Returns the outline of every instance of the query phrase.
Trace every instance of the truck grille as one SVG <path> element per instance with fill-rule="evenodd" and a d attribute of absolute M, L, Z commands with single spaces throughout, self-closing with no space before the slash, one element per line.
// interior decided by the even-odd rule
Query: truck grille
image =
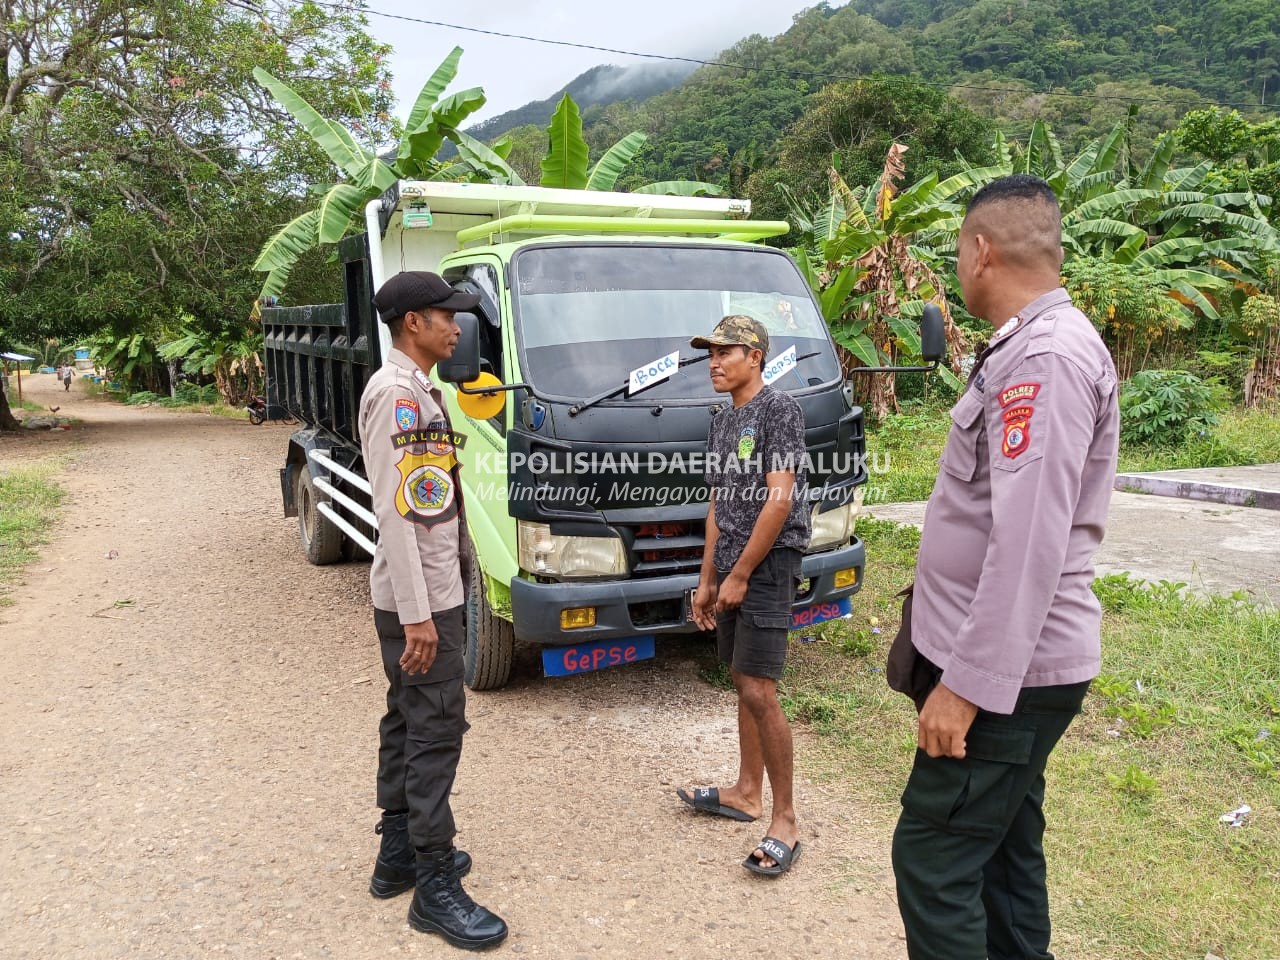
<path fill-rule="evenodd" d="M 650 577 L 695 572 L 700 569 L 705 538 L 704 521 L 674 522 L 627 525 L 632 534 L 631 550 L 632 572 L 635 577 Z"/>

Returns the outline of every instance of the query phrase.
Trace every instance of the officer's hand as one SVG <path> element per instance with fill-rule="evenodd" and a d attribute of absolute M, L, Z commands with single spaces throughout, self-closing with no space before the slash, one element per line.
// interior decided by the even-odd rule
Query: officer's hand
<path fill-rule="evenodd" d="M 693 617 L 696 624 L 701 630 L 714 630 L 716 626 L 716 610 L 718 587 L 717 582 L 700 580 L 694 596 L 693 611 Z"/>
<path fill-rule="evenodd" d="M 978 711 L 977 706 L 956 694 L 940 682 L 927 699 L 918 719 L 918 745 L 931 757 L 937 758 L 945 756 L 961 759 L 966 756 L 965 737 Z"/>
<path fill-rule="evenodd" d="M 400 660 L 400 666 L 410 675 L 425 673 L 429 670 L 436 656 L 438 643 L 438 636 L 433 621 L 429 619 L 420 623 L 404 625 L 405 637 L 405 651 Z"/>
<path fill-rule="evenodd" d="M 720 584 L 716 601 L 715 608 L 718 613 L 724 613 L 739 608 L 745 598 L 747 587 L 747 579 L 732 571 Z"/>

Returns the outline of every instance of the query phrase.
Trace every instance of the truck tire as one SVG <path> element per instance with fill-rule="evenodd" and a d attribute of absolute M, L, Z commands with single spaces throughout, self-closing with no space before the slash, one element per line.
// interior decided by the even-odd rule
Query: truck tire
<path fill-rule="evenodd" d="M 471 560 L 470 583 L 466 597 L 466 630 L 464 656 L 464 679 L 468 688 L 476 691 L 493 690 L 505 686 L 510 677 L 514 653 L 514 631 L 511 623 L 495 614 L 486 599 L 484 587 L 485 579 L 476 562 Z"/>
<path fill-rule="evenodd" d="M 312 565 L 325 565 L 334 563 L 341 559 L 343 537 L 341 531 L 319 511 L 318 504 L 323 496 L 315 486 L 309 470 L 304 466 L 299 472 L 296 495 L 300 541 L 307 559 Z"/>

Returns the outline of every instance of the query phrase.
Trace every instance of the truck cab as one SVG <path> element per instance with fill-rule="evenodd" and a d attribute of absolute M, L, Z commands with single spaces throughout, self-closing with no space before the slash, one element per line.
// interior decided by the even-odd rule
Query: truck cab
<path fill-rule="evenodd" d="M 793 628 L 845 615 L 862 581 L 865 550 L 853 531 L 866 472 L 862 410 L 852 403 L 829 332 L 808 285 L 787 253 L 755 242 L 786 231 L 786 223 L 750 221 L 746 201 L 404 181 L 367 210 L 368 232 L 341 245 L 348 294 L 344 306 L 264 310 L 269 372 L 277 399 L 307 424 L 293 437 L 282 479 L 286 513 L 299 514 L 305 547 L 319 535 L 330 547 L 324 559 L 372 551 L 376 535 L 354 425 L 360 387 L 391 345 L 370 304 L 373 289 L 401 270 L 432 270 L 481 298 L 474 313 L 457 315 L 463 334 L 453 359 L 436 367 L 455 432 L 467 437 L 458 450 L 466 518 L 476 557 L 468 593 L 467 682 L 474 690 L 500 687 L 510 675 L 514 640 L 539 644 L 547 675 L 574 673 L 651 657 L 663 636 L 698 632 L 690 616 L 704 542 L 708 492 L 704 480 L 709 419 L 731 399 L 712 390 L 704 354 L 688 345 L 730 313 L 759 319 L 771 334 L 765 380 L 796 398 L 804 413 L 813 532 L 793 606 Z M 327 318 L 325 330 L 304 332 L 304 319 Z"/>

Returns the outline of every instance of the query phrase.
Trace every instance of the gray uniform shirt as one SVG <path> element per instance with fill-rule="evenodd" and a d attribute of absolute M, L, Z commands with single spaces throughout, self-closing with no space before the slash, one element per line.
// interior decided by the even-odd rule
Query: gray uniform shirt
<path fill-rule="evenodd" d="M 463 438 L 450 430 L 439 388 L 402 352 L 392 348 L 382 366 L 370 377 L 361 398 L 358 426 L 365 469 L 372 488 L 372 502 L 380 533 L 370 572 L 371 599 L 376 608 L 397 613 L 402 624 L 416 624 L 431 618 L 432 610 L 443 611 L 462 604 L 464 593 L 461 575 L 459 520 L 462 495 L 457 486 L 455 447 L 462 446 Z"/>
<path fill-rule="evenodd" d="M 942 682 L 955 693 L 991 712 L 1012 713 L 1020 688 L 1077 683 L 1096 677 L 1100 664 L 1100 607 L 1091 589 L 1094 553 L 1101 542 L 1116 471 L 1119 431 L 1116 372 L 1110 355 L 1088 319 L 1072 305 L 1067 291 L 1060 289 L 1039 297 L 1019 313 L 1016 327 L 992 343 L 951 414 L 953 422 L 940 462 L 941 469 L 925 513 L 912 608 L 913 646 L 943 670 Z"/>
<path fill-rule="evenodd" d="M 783 470 L 796 474 L 790 512 L 773 546 L 806 550 L 810 537 L 810 516 L 806 499 L 807 477 L 804 460 L 806 451 L 803 413 L 795 398 L 766 384 L 751 400 L 740 407 L 724 406 L 712 419 L 708 442 L 708 469 L 704 478 L 711 489 L 718 534 L 713 561 L 716 569 L 724 574 L 732 569 L 747 544 L 768 495 L 767 473 Z"/>

